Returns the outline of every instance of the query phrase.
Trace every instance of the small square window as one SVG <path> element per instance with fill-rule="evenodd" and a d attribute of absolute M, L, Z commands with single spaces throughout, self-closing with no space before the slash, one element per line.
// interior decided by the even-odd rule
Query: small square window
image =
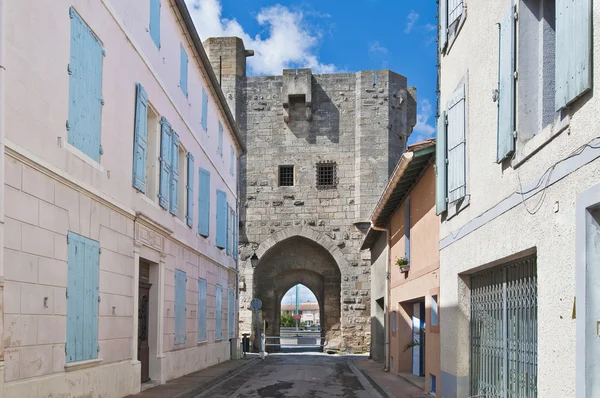
<path fill-rule="evenodd" d="M 294 166 L 279 166 L 279 186 L 294 186 Z"/>
<path fill-rule="evenodd" d="M 332 162 L 328 162 L 324 163 L 317 163 L 317 188 L 327 189 L 328 188 L 334 188 L 337 184 L 336 163 Z"/>

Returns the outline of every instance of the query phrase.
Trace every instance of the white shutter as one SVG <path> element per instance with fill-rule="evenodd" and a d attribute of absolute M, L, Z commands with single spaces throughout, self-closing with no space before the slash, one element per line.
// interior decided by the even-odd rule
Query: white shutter
<path fill-rule="evenodd" d="M 463 83 L 453 94 L 448 104 L 447 142 L 448 154 L 448 200 L 450 204 L 462 198 L 466 195 L 466 125 L 465 86 Z"/>

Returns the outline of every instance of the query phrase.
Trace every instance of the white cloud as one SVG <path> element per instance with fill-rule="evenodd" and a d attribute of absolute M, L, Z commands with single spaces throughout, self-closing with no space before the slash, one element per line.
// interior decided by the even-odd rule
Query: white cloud
<path fill-rule="evenodd" d="M 298 294 L 299 302 L 317 302 L 316 298 L 312 291 L 305 286 L 300 284 L 298 290 Z M 296 296 L 296 290 L 294 285 L 285 295 L 282 300 L 282 304 L 295 304 Z"/>
<path fill-rule="evenodd" d="M 263 38 L 259 33 L 252 38 L 235 19 L 222 18 L 222 9 L 220 0 L 185 0 L 199 35 L 204 40 L 210 37 L 237 36 L 243 40 L 246 48 L 254 50 L 256 55 L 248 59 L 250 74 L 263 75 L 281 75 L 283 68 L 304 67 L 312 68 L 314 73 L 331 73 L 337 70 L 335 65 L 321 63 L 316 53 L 320 38 L 318 32 L 311 31 L 305 20 L 302 12 L 278 4 L 260 10 L 256 17 L 258 24 L 265 28 L 268 32 Z"/>
<path fill-rule="evenodd" d="M 416 134 L 413 142 L 421 141 L 430 138 L 432 138 L 435 134 L 436 129 L 435 129 L 434 125 L 430 124 L 429 121 L 431 119 L 433 112 L 432 106 L 427 98 L 420 101 L 418 108 L 417 117 L 417 122 L 413 130 Z"/>
<path fill-rule="evenodd" d="M 410 33 L 418 20 L 420 16 L 420 15 L 413 10 L 408 14 L 407 19 L 407 23 L 406 27 L 404 31 L 406 34 Z"/>
<path fill-rule="evenodd" d="M 433 24 L 428 23 L 423 26 L 424 28 L 427 32 L 431 32 L 437 29 L 437 26 Z"/>
<path fill-rule="evenodd" d="M 388 49 L 380 44 L 378 40 L 373 42 L 369 43 L 369 55 L 370 57 L 386 55 L 388 53 Z"/>

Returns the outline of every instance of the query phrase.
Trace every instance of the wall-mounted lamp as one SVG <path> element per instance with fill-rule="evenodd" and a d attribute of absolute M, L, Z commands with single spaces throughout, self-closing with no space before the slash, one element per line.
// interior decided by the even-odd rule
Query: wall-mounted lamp
<path fill-rule="evenodd" d="M 252 268 L 256 268 L 258 264 L 259 260 L 259 259 L 255 252 L 254 252 L 251 258 L 250 259 Z"/>

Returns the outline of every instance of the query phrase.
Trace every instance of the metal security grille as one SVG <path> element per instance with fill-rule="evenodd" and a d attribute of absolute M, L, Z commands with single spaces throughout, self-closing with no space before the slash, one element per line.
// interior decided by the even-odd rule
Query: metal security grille
<path fill-rule="evenodd" d="M 317 163 L 317 188 L 331 188 L 336 186 L 336 180 L 337 182 L 336 173 L 336 164 L 332 162 L 330 163 Z"/>
<path fill-rule="evenodd" d="M 471 345 L 470 355 L 471 365 L 471 395 L 476 397 L 495 398 L 537 398 L 537 271 L 536 258 L 532 257 L 479 273 L 471 276 L 471 319 L 470 323 Z"/>
<path fill-rule="evenodd" d="M 279 186 L 293 186 L 294 184 L 294 166 L 279 166 Z"/>

